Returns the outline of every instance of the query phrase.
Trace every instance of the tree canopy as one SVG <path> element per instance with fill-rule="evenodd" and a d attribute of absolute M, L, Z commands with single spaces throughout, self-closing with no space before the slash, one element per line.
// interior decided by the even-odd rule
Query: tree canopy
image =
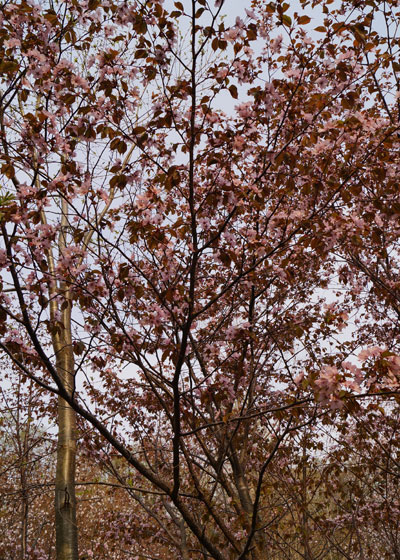
<path fill-rule="evenodd" d="M 318 547 L 337 558 L 382 557 L 377 537 L 359 537 L 363 520 L 377 510 L 376 525 L 395 514 L 398 523 L 398 500 L 392 495 L 373 497 L 382 480 L 396 488 L 397 443 L 400 361 L 398 333 L 400 292 L 398 243 L 400 207 L 398 1 L 301 1 L 295 10 L 287 3 L 256 0 L 242 13 L 225 18 L 230 2 L 184 1 L 68 1 L 3 2 L 0 13 L 0 79 L 1 243 L 0 344 L 5 360 L 42 394 L 41 414 L 55 415 L 55 395 L 58 399 L 58 442 L 56 480 L 57 560 L 78 559 L 75 488 L 77 447 L 99 465 L 105 462 L 120 485 L 128 488 L 151 526 L 156 521 L 168 543 L 159 554 L 177 554 L 182 558 L 246 559 L 318 557 Z M 348 499 L 341 520 L 322 506 L 324 492 L 330 492 L 330 505 Z M 394 536 L 383 552 L 393 559 L 400 553 Z M 299 538 L 287 535 L 290 514 Z M 133 553 L 144 559 L 154 541 Z M 348 487 L 358 495 L 357 508 L 345 492 Z M 330 523 L 341 529 L 329 537 Z M 315 530 L 326 540 L 312 541 Z"/>

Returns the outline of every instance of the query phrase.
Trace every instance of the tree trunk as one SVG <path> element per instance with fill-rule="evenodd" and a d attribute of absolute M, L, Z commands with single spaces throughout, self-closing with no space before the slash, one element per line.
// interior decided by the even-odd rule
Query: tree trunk
<path fill-rule="evenodd" d="M 58 431 L 55 494 L 56 557 L 57 560 L 78 560 L 78 535 L 76 517 L 76 506 L 75 483 L 77 437 L 76 430 L 76 413 L 64 399 L 59 396 L 58 401 Z M 48 250 L 48 266 L 50 274 L 49 290 L 50 298 L 50 315 L 53 323 L 52 342 L 56 360 L 57 373 L 62 384 L 69 395 L 73 396 L 75 388 L 75 365 L 72 342 L 72 307 L 71 294 L 66 282 L 62 281 L 57 286 L 55 263 L 52 250 Z M 68 216 L 67 202 L 63 198 L 62 205 L 62 219 L 59 237 L 57 245 L 60 257 L 67 246 Z M 45 215 L 42 211 L 42 223 L 47 223 Z M 57 300 L 61 295 L 62 305 Z M 57 319 L 61 312 L 61 322 Z"/>
<path fill-rule="evenodd" d="M 24 560 L 27 558 L 27 549 L 28 527 L 28 523 L 29 507 L 28 498 L 26 492 L 26 488 L 24 488 L 22 495 L 22 508 L 21 531 L 21 559 Z M 26 482 L 24 479 L 24 483 Z"/>
<path fill-rule="evenodd" d="M 78 560 L 78 539 L 76 517 L 75 474 L 76 452 L 76 417 L 75 413 L 65 400 L 59 397 L 58 402 L 58 433 L 55 499 L 56 537 L 56 560 Z M 71 337 L 71 320 L 70 313 L 64 313 L 64 331 L 55 344 L 56 348 L 57 370 L 65 388 L 72 396 L 74 389 L 74 360 Z"/>
<path fill-rule="evenodd" d="M 307 437 L 306 432 L 303 437 L 302 448 L 303 446 L 302 467 L 302 501 L 301 505 L 302 511 L 302 536 L 304 556 L 304 560 L 312 560 L 312 556 L 309 541 L 308 513 L 308 503 L 307 480 Z"/>

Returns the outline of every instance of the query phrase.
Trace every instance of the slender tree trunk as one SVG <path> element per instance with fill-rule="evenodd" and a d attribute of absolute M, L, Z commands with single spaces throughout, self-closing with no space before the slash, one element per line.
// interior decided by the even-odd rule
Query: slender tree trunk
<path fill-rule="evenodd" d="M 28 456 L 29 436 L 30 427 L 29 422 L 31 404 L 29 401 L 28 410 L 28 418 L 24 436 L 23 451 L 21 458 L 21 470 L 20 477 L 22 497 L 21 529 L 21 559 L 25 560 L 27 557 L 28 529 L 29 505 L 27 482 L 27 466 L 29 458 Z"/>
<path fill-rule="evenodd" d="M 58 435 L 55 495 L 56 541 L 56 554 L 57 560 L 78 560 L 78 541 L 76 517 L 75 474 L 76 452 L 76 417 L 75 413 L 65 400 L 59 397 L 58 404 L 58 423 L 59 431 Z M 70 337 L 70 328 L 67 327 L 62 346 L 57 353 L 57 367 L 59 375 L 68 391 L 72 395 L 74 388 L 74 361 Z"/>
<path fill-rule="evenodd" d="M 189 553 L 187 545 L 187 541 L 185 525 L 183 518 L 180 522 L 181 543 L 181 548 L 182 560 L 189 560 Z"/>
<path fill-rule="evenodd" d="M 75 483 L 77 437 L 76 430 L 76 413 L 64 399 L 59 396 L 58 401 L 58 431 L 55 494 L 56 555 L 57 560 L 78 560 L 78 535 L 76 517 L 76 506 Z M 65 281 L 57 285 L 53 253 L 49 249 L 48 256 L 48 264 L 51 277 L 49 288 L 51 298 L 50 311 L 53 327 L 52 341 L 56 359 L 57 373 L 66 391 L 72 397 L 75 389 L 75 365 L 72 342 L 72 306 L 71 295 Z M 67 246 L 67 237 L 68 223 L 67 216 L 68 212 L 67 203 L 63 199 L 62 204 L 62 220 L 58 243 L 58 249 L 60 257 Z M 59 309 L 56 296 L 62 296 L 63 303 Z M 61 330 L 56 316 L 61 312 Z M 42 212 L 42 221 L 46 224 L 46 217 Z"/>
<path fill-rule="evenodd" d="M 27 549 L 28 527 L 29 505 L 28 501 L 28 497 L 26 492 L 26 488 L 23 489 L 22 508 L 21 531 L 21 559 L 24 560 L 27 558 Z"/>
<path fill-rule="evenodd" d="M 27 556 L 28 537 L 29 507 L 28 474 L 28 469 L 30 449 L 29 445 L 30 431 L 30 422 L 32 402 L 32 383 L 30 383 L 29 390 L 29 396 L 27 410 L 27 419 L 25 424 L 21 421 L 20 412 L 23 406 L 20 401 L 21 395 L 21 377 L 19 377 L 18 402 L 18 407 L 16 415 L 17 423 L 17 428 L 16 432 L 18 452 L 20 461 L 19 468 L 21 495 L 22 504 L 21 509 L 20 547 L 20 559 L 25 560 Z"/>
<path fill-rule="evenodd" d="M 312 556 L 309 544 L 309 538 L 308 515 L 308 503 L 307 480 L 307 443 L 306 434 L 304 434 L 303 439 L 302 445 L 303 449 L 302 464 L 302 505 L 302 535 L 304 555 L 304 560 L 312 560 Z"/>

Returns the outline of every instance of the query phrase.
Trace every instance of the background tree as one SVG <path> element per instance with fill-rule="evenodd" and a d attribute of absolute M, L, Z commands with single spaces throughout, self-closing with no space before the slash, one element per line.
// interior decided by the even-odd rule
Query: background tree
<path fill-rule="evenodd" d="M 1 410 L 2 420 L 0 430 L 0 439 L 1 465 L 0 470 L 1 516 L 3 529 L 0 544 L 1 556 L 6 559 L 17 558 L 23 559 L 47 557 L 51 554 L 53 526 L 51 516 L 51 500 L 47 483 L 53 476 L 53 464 L 54 442 L 47 432 L 47 426 L 38 419 L 42 410 L 49 407 L 48 399 L 44 399 L 41 391 L 31 381 L 20 373 L 11 372 L 8 365 L 9 372 L 8 376 L 3 375 L 3 382 L 6 378 L 8 387 L 2 389 L 1 400 Z M 4 370 L 7 371 L 7 364 L 3 362 Z"/>

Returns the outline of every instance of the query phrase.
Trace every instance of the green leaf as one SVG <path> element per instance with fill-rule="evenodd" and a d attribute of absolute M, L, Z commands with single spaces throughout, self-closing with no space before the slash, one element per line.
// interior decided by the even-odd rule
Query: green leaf
<path fill-rule="evenodd" d="M 6 193 L 2 195 L 0 195 L 0 207 L 5 206 L 9 204 L 15 199 L 14 195 L 8 191 L 6 191 Z"/>

